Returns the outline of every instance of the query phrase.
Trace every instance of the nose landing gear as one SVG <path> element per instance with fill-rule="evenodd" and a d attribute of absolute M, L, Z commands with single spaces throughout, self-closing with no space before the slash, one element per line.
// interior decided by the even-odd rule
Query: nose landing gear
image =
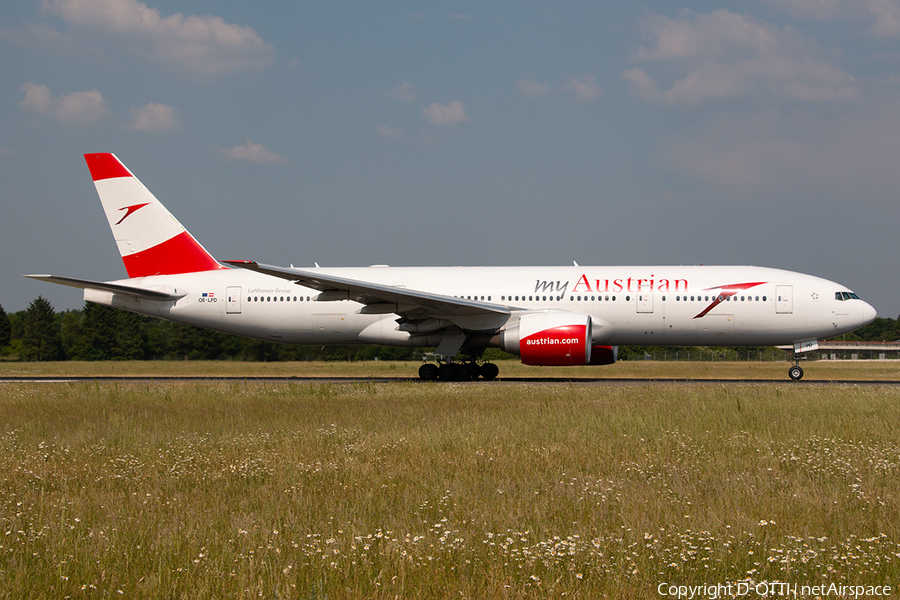
<path fill-rule="evenodd" d="M 798 381 L 802 378 L 804 373 L 802 368 L 799 365 L 799 361 L 800 355 L 794 353 L 793 358 L 795 364 L 789 369 L 788 374 L 792 381 Z"/>

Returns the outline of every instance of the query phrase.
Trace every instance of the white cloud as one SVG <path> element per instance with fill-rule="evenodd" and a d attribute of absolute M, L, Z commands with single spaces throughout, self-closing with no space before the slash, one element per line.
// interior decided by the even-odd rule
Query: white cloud
<path fill-rule="evenodd" d="M 542 84 L 533 80 L 527 79 L 516 80 L 515 83 L 517 92 L 526 97 L 535 97 L 548 94 L 551 90 L 546 84 Z"/>
<path fill-rule="evenodd" d="M 24 93 L 24 98 L 19 102 L 19 106 L 24 110 L 53 118 L 65 124 L 92 124 L 108 116 L 109 112 L 101 93 L 96 90 L 80 92 L 75 92 L 55 98 L 51 94 L 47 86 L 28 82 L 19 87 Z"/>
<path fill-rule="evenodd" d="M 60 97 L 56 110 L 56 117 L 62 122 L 72 124 L 90 124 L 98 121 L 108 115 L 105 101 L 99 91 L 94 90 L 83 92 L 76 92 Z"/>
<path fill-rule="evenodd" d="M 843 0 L 760 0 L 763 2 L 779 9 L 788 11 L 791 15 L 797 18 L 811 18 L 821 20 L 828 20 L 836 17 L 841 11 L 841 5 Z"/>
<path fill-rule="evenodd" d="M 719 9 L 707 14 L 684 13 L 675 20 L 655 13 L 647 16 L 642 23 L 645 36 L 651 40 L 650 46 L 641 45 L 630 59 L 656 64 L 664 77 L 673 73 L 676 79 L 666 90 L 656 93 L 652 90 L 659 85 L 644 69 L 624 71 L 621 75 L 637 98 L 669 105 L 696 106 L 707 101 L 762 96 L 805 102 L 847 101 L 860 99 L 860 93 L 852 76 L 828 63 L 826 53 L 815 43 L 789 27 L 781 28 L 754 18 Z"/>
<path fill-rule="evenodd" d="M 810 197 L 836 195 L 854 199 L 891 198 L 900 186 L 900 170 L 896 169 L 896 157 L 900 152 L 900 100 L 889 98 L 879 103 L 866 103 L 863 109 L 835 114 L 798 110 L 785 113 L 774 109 L 758 115 L 717 115 L 702 132 L 669 140 L 659 146 L 659 152 L 664 165 L 673 171 L 700 179 L 728 190 L 758 198 L 787 198 L 794 194 Z"/>
<path fill-rule="evenodd" d="M 470 122 L 470 119 L 466 113 L 463 103 L 458 101 L 453 101 L 446 105 L 442 105 L 437 103 L 433 103 L 427 107 L 422 109 L 421 113 L 428 121 L 431 125 L 441 127 L 448 127 L 460 123 Z"/>
<path fill-rule="evenodd" d="M 900 3 L 896 0 L 866 0 L 865 4 L 872 14 L 875 16 L 876 22 L 869 30 L 872 35 L 879 38 L 890 37 L 900 34 Z"/>
<path fill-rule="evenodd" d="M 659 90 L 657 83 L 643 70 L 636 66 L 635 68 L 621 72 L 621 76 L 626 82 L 629 93 L 640 100 L 652 104 L 657 104 L 662 102 L 662 95 Z"/>
<path fill-rule="evenodd" d="M 574 92 L 575 95 L 574 102 L 593 102 L 599 98 L 602 94 L 601 88 L 596 84 L 594 76 L 590 74 L 586 74 L 582 79 L 571 77 L 567 78 L 567 82 L 563 89 L 565 91 Z"/>
<path fill-rule="evenodd" d="M 274 153 L 268 150 L 261 144 L 254 143 L 248 138 L 246 143 L 242 145 L 236 146 L 230 149 L 222 148 L 217 149 L 220 153 L 232 160 L 244 161 L 256 164 L 279 164 L 284 165 L 288 164 L 286 160 Z"/>
<path fill-rule="evenodd" d="M 25 93 L 23 100 L 19 101 L 19 106 L 26 111 L 47 115 L 53 112 L 54 101 L 51 96 L 49 89 L 46 85 L 40 85 L 29 82 L 19 87 Z"/>
<path fill-rule="evenodd" d="M 70 28 L 90 33 L 93 37 L 126 48 L 135 55 L 187 71 L 208 74 L 215 74 L 268 67 L 274 60 L 274 48 L 269 44 L 264 42 L 252 28 L 227 23 L 219 16 L 185 16 L 180 13 L 163 18 L 159 11 L 135 0 L 42 0 L 42 10 L 64 20 Z"/>
<path fill-rule="evenodd" d="M 814 19 L 823 21 L 840 20 L 858 23 L 875 22 L 867 29 L 874 38 L 885 38 L 900 35 L 900 0 L 759 0 L 777 9 L 785 11 L 795 18 L 804 19 Z"/>
<path fill-rule="evenodd" d="M 401 140 L 405 138 L 405 133 L 402 129 L 396 128 L 391 128 L 380 123 L 377 127 L 377 132 L 380 138 L 392 140 Z"/>
<path fill-rule="evenodd" d="M 558 93 L 573 94 L 572 101 L 577 102 L 595 102 L 602 94 L 602 90 L 596 83 L 594 75 L 585 74 L 583 78 L 567 77 L 566 82 L 562 87 L 557 88 L 526 78 L 515 81 L 517 92 L 526 97 L 535 97 Z"/>
<path fill-rule="evenodd" d="M 130 111 L 131 117 L 131 121 L 125 127 L 138 131 L 166 133 L 176 131 L 180 129 L 180 124 L 175 111 L 173 107 L 157 103 L 149 103 L 142 107 L 131 107 Z"/>
<path fill-rule="evenodd" d="M 410 103 L 415 102 L 417 98 L 416 94 L 417 86 L 409 82 L 404 82 L 395 88 L 389 93 L 389 97 L 405 102 Z"/>

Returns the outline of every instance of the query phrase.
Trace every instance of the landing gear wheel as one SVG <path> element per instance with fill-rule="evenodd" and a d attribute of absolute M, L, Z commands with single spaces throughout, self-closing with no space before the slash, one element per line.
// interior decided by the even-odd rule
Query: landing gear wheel
<path fill-rule="evenodd" d="M 484 380 L 489 381 L 495 380 L 499 373 L 499 368 L 495 364 L 491 363 L 484 363 L 480 366 L 479 371 L 481 376 Z"/>
<path fill-rule="evenodd" d="M 418 375 L 421 380 L 429 381 L 433 381 L 437 379 L 439 370 L 436 364 L 424 363 L 419 369 Z"/>
<path fill-rule="evenodd" d="M 789 370 L 789 376 L 791 380 L 795 381 L 799 381 L 803 376 L 803 369 L 798 365 L 793 365 Z"/>
<path fill-rule="evenodd" d="M 455 370 L 452 365 L 447 363 L 442 363 L 438 368 L 438 378 L 442 381 L 450 381 L 454 380 Z"/>

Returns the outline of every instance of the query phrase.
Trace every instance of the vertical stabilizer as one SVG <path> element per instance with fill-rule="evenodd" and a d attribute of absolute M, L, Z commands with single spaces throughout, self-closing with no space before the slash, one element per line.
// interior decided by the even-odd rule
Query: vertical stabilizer
<path fill-rule="evenodd" d="M 111 153 L 84 154 L 86 161 L 128 274 L 130 278 L 224 269 L 191 235 L 143 184 Z"/>

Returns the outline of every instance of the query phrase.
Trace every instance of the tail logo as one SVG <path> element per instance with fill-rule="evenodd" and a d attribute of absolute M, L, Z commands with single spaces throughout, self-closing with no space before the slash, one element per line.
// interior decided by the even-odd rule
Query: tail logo
<path fill-rule="evenodd" d="M 131 206 L 123 207 L 117 210 L 124 211 L 128 211 L 124 215 L 119 221 L 114 224 L 117 225 L 121 224 L 126 218 L 139 209 L 149 204 L 150 203 L 143 203 L 134 205 Z"/>

